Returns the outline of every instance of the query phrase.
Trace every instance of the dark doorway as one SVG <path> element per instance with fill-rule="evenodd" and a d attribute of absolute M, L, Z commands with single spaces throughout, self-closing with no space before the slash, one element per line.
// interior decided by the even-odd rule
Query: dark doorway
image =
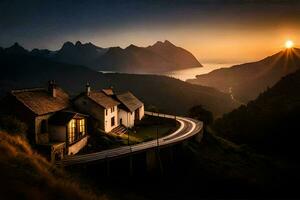
<path fill-rule="evenodd" d="M 135 120 L 138 121 L 139 119 L 139 115 L 140 117 L 139 113 L 139 109 L 138 109 L 136 110 L 135 111 Z"/>
<path fill-rule="evenodd" d="M 115 117 L 112 117 L 111 120 L 111 126 L 114 126 L 115 124 Z"/>

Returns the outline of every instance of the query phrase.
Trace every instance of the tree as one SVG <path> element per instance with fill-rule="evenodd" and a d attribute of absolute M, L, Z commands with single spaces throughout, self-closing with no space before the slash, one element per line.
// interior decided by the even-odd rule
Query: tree
<path fill-rule="evenodd" d="M 199 120 L 204 122 L 205 125 L 210 125 L 213 121 L 213 116 L 212 112 L 208 111 L 209 110 L 204 109 L 202 105 L 196 105 L 189 109 L 189 117 Z"/>

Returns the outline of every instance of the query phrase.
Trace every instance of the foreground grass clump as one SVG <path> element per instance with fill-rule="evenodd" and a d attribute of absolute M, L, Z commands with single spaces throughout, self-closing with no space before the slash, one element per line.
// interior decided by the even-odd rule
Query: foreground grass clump
<path fill-rule="evenodd" d="M 61 170 L 50 164 L 48 161 L 32 150 L 30 146 L 22 136 L 13 136 L 1 131 L 0 134 L 0 179 L 1 177 L 0 189 L 1 199 L 98 199 L 93 193 L 82 188 L 77 182 L 73 181 Z"/>

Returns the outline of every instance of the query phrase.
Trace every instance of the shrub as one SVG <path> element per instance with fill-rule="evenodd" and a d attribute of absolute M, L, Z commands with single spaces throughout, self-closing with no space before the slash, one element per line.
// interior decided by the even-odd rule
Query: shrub
<path fill-rule="evenodd" d="M 14 116 L 10 116 L 2 115 L 4 116 L 0 116 L 0 130 L 2 130 L 11 133 L 23 136 L 25 137 L 28 128 L 26 124 L 22 122 L 15 117 Z"/>
<path fill-rule="evenodd" d="M 209 111 L 205 109 L 204 109 L 202 105 L 198 105 L 193 107 L 189 110 L 189 117 L 199 120 L 204 122 L 205 125 L 208 125 L 212 123 L 213 121 L 213 114 Z"/>

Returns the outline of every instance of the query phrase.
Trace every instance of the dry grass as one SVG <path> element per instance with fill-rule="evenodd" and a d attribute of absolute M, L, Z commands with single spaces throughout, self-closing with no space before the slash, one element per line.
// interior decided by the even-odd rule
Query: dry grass
<path fill-rule="evenodd" d="M 57 168 L 52 165 L 45 159 L 31 149 L 30 145 L 20 136 L 13 136 L 4 132 L 0 132 L 0 181 L 0 199 L 106 199 L 106 196 L 98 197 L 87 189 L 83 189 L 78 183 L 70 179 L 62 170 Z"/>

